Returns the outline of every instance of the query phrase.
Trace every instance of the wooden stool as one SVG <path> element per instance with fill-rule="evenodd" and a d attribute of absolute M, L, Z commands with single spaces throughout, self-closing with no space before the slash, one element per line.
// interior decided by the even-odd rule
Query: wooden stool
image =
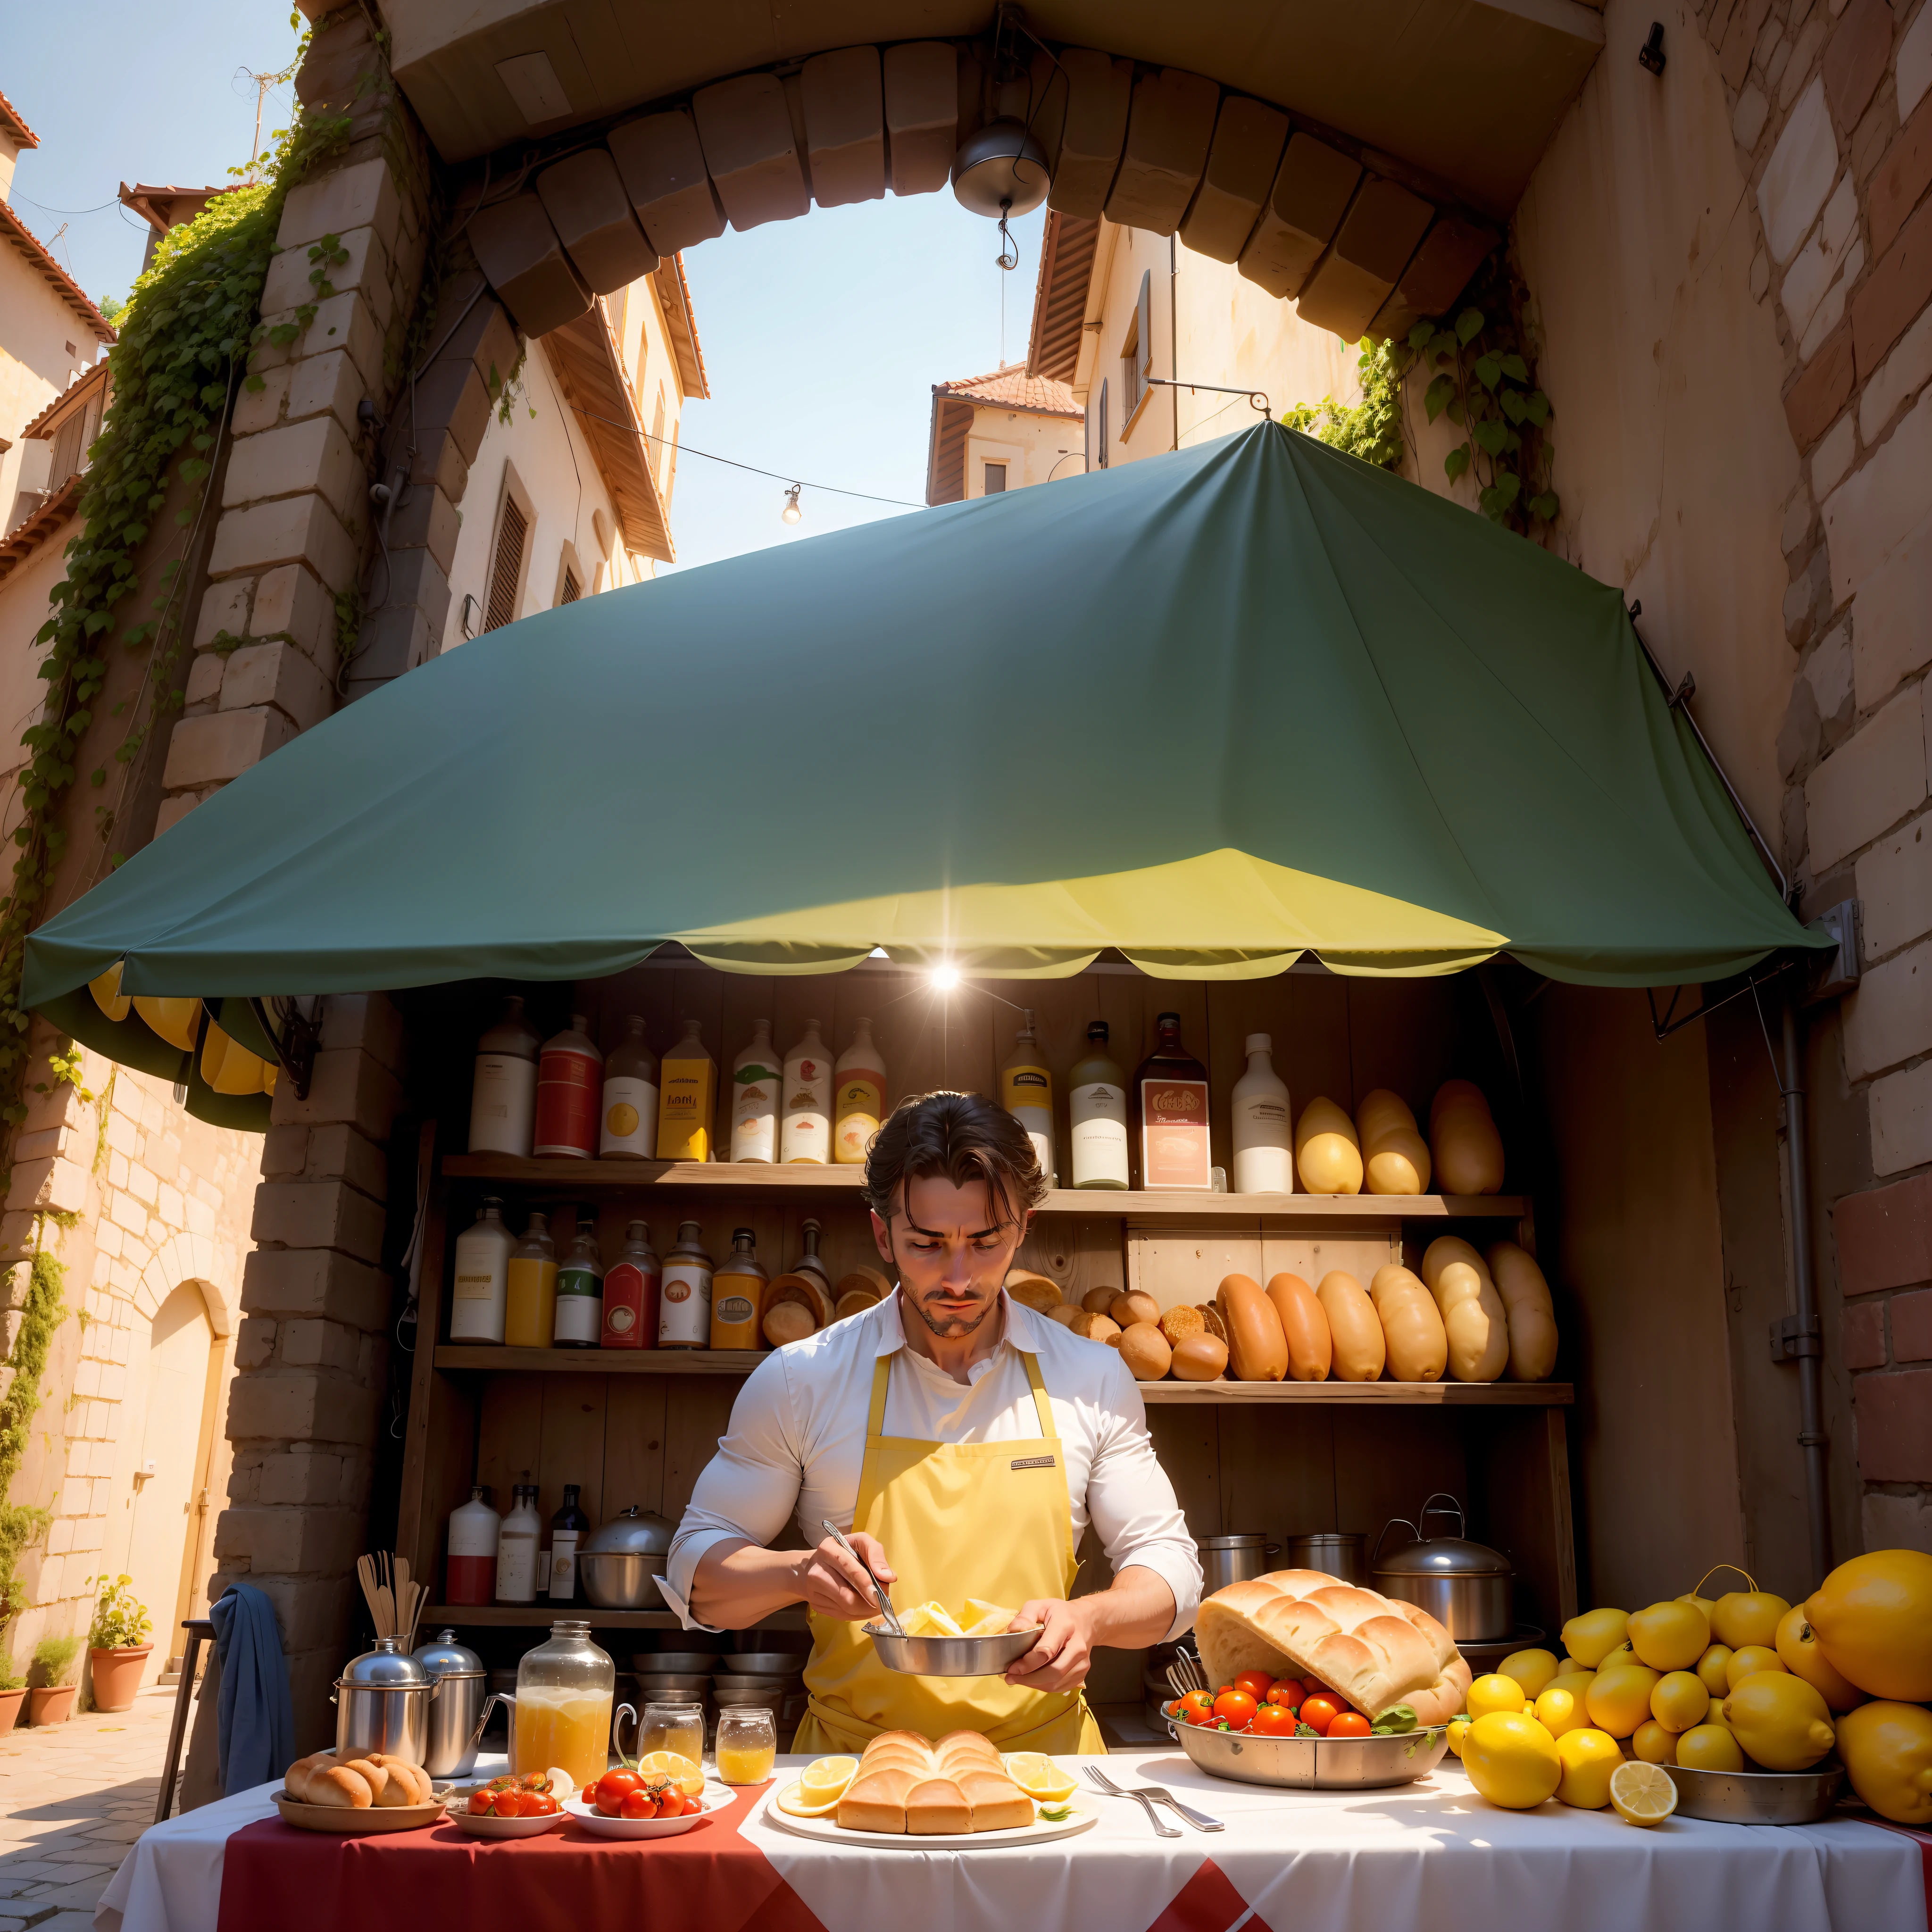
<path fill-rule="evenodd" d="M 202 1642 L 213 1640 L 214 1628 L 211 1620 L 205 1618 L 184 1620 L 180 1627 L 187 1634 L 175 1709 L 172 1715 L 154 1823 L 160 1824 L 170 1815 L 184 1741 L 194 1691 L 198 1655 Z"/>

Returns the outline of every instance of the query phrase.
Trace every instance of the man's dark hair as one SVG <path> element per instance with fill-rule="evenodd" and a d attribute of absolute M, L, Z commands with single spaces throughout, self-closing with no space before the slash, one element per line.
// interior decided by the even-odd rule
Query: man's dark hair
<path fill-rule="evenodd" d="M 903 1099 L 873 1138 L 867 1155 L 865 1193 L 870 1207 L 888 1222 L 894 1214 L 894 1196 L 902 1184 L 942 1174 L 960 1188 L 982 1180 L 1001 1225 L 1018 1220 L 1044 1202 L 1048 1189 L 1029 1136 L 1012 1114 L 979 1094 L 942 1090 Z"/>

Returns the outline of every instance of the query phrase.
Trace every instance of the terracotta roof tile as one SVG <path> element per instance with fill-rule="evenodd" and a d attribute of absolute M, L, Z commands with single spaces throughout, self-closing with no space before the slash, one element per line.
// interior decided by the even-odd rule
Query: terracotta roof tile
<path fill-rule="evenodd" d="M 1084 416 L 1068 383 L 1050 377 L 1028 376 L 1024 361 L 1004 364 L 990 374 L 932 386 L 937 397 L 955 397 L 982 404 L 1052 416 L 1081 418 Z"/>
<path fill-rule="evenodd" d="M 29 261 L 64 299 L 101 344 L 112 345 L 117 339 L 116 332 L 47 249 L 28 228 L 8 203 L 0 200 L 0 232 L 9 236 Z"/>
<path fill-rule="evenodd" d="M 20 146 L 26 148 L 37 148 L 40 144 L 39 140 L 3 93 L 0 93 L 0 130 L 10 134 Z"/>

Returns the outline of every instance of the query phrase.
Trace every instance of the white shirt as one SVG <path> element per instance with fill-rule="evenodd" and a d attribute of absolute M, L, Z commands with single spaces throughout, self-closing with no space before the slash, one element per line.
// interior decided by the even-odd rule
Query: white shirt
<path fill-rule="evenodd" d="M 1198 1556 L 1170 1480 L 1151 1447 L 1141 1392 L 1114 1349 L 1085 1340 L 1001 1293 L 1002 1339 L 991 1354 L 971 1365 L 964 1386 L 905 1342 L 898 1295 L 771 1354 L 753 1372 L 734 1403 L 728 1431 L 699 1478 L 670 1550 L 664 1594 L 691 1628 L 701 1628 L 686 1609 L 695 1570 L 705 1551 L 728 1538 L 767 1546 L 795 1519 L 808 1545 L 824 1540 L 823 1520 L 852 1527 L 875 1364 L 892 1356 L 883 1433 L 946 1444 L 1040 1438 L 1040 1422 L 1021 1352 L 1035 1355 L 1060 1442 L 1076 1550 L 1090 1521 L 1117 1574 L 1130 1564 L 1151 1569 L 1169 1584 L 1176 1605 L 1170 1640 L 1192 1627 L 1202 1588 Z"/>

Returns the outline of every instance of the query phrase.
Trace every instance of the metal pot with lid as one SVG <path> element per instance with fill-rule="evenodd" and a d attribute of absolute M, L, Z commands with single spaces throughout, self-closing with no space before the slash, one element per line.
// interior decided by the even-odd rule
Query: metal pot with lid
<path fill-rule="evenodd" d="M 465 1777 L 473 1769 L 482 1728 L 480 1720 L 488 1688 L 488 1674 L 478 1654 L 455 1641 L 454 1630 L 446 1628 L 436 1639 L 418 1646 L 415 1658 L 441 1687 L 430 1707 L 426 1754 L 421 1762 L 433 1779 Z"/>
<path fill-rule="evenodd" d="M 1250 1580 L 1266 1573 L 1269 1559 L 1280 1553 L 1280 1545 L 1269 1542 L 1261 1532 L 1242 1532 L 1197 1538 L 1197 1549 L 1202 1568 L 1204 1598 L 1238 1582 Z"/>
<path fill-rule="evenodd" d="M 412 1764 L 426 1765 L 431 1702 L 442 1690 L 442 1683 L 415 1657 L 404 1649 L 401 1637 L 378 1637 L 372 1650 L 351 1660 L 336 1682 L 330 1700 L 338 1706 L 337 1752 L 343 1759 L 380 1753 L 399 1756 Z"/>
<path fill-rule="evenodd" d="M 1415 1604 L 1435 1617 L 1457 1642 L 1490 1642 L 1508 1638 L 1514 1629 L 1513 1567 L 1502 1552 L 1466 1538 L 1466 1522 L 1462 1504 L 1445 1492 L 1428 1497 L 1415 1523 L 1395 1517 L 1385 1524 L 1370 1558 L 1373 1586 L 1387 1596 Z M 1458 1535 L 1425 1539 L 1420 1526 L 1430 1514 L 1451 1514 L 1458 1519 Z M 1383 1555 L 1382 1547 L 1390 1528 L 1399 1526 L 1410 1531 L 1412 1540 Z"/>
<path fill-rule="evenodd" d="M 608 1520 L 580 1544 L 577 1556 L 578 1573 L 591 1605 L 605 1610 L 643 1610 L 664 1606 L 657 1580 L 664 1574 L 675 1525 L 634 1504 Z"/>

